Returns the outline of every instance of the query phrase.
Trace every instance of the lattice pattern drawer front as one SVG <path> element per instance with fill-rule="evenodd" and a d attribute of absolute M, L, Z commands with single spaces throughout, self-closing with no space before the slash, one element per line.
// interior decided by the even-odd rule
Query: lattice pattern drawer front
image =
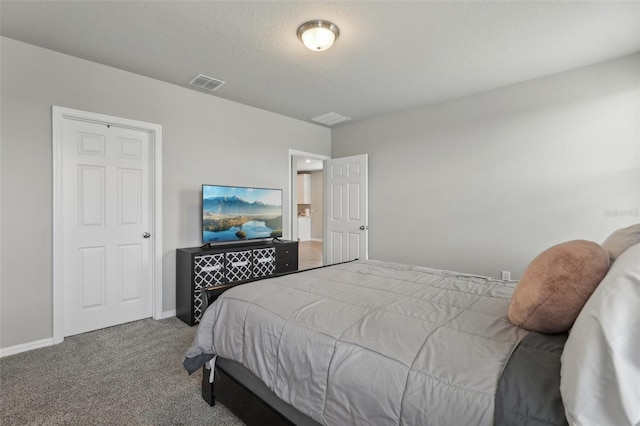
<path fill-rule="evenodd" d="M 247 280 L 252 277 L 251 258 L 252 250 L 245 250 L 247 251 L 227 252 L 225 256 L 225 264 L 227 272 L 227 278 L 229 282 L 233 282 Z"/>
<path fill-rule="evenodd" d="M 225 274 L 224 273 L 224 254 L 209 254 L 211 255 L 194 256 L 194 293 L 193 308 L 195 323 L 199 323 L 204 310 L 202 288 L 218 285 L 224 283 Z"/>
<path fill-rule="evenodd" d="M 262 249 L 253 249 L 253 273 L 254 277 L 261 277 L 271 275 L 275 273 L 275 248 L 266 248 Z"/>
<path fill-rule="evenodd" d="M 225 274 L 224 271 L 224 253 L 218 254 L 211 254 L 194 257 L 194 281 L 195 289 L 198 290 L 204 287 L 219 285 L 224 283 Z"/>
<path fill-rule="evenodd" d="M 196 324 L 199 323 L 202 317 L 203 313 L 203 308 L 202 291 L 197 289 L 194 293 L 193 308 L 194 319 Z"/>

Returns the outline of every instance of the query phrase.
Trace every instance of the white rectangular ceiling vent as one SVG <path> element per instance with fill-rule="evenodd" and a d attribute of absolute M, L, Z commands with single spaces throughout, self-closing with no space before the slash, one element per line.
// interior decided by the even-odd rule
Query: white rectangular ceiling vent
<path fill-rule="evenodd" d="M 215 79 L 201 74 L 199 74 L 191 80 L 188 84 L 192 86 L 196 87 L 200 89 L 212 92 L 220 87 L 226 83 L 220 80 Z"/>
<path fill-rule="evenodd" d="M 311 119 L 313 121 L 330 126 L 336 125 L 336 124 L 351 120 L 350 118 L 341 115 L 333 112 L 328 113 L 324 114 Z"/>

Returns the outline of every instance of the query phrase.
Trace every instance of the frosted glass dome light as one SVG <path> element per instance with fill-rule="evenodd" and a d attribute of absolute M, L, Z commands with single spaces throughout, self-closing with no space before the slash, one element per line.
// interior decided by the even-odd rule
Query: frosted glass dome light
<path fill-rule="evenodd" d="M 324 51 L 331 47 L 339 35 L 339 30 L 337 26 L 330 22 L 321 20 L 315 20 L 304 23 L 297 29 L 297 35 L 307 48 L 314 51 Z"/>

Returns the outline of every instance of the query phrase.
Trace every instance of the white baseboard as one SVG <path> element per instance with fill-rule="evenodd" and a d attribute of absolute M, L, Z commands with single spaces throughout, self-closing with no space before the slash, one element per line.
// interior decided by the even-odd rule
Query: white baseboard
<path fill-rule="evenodd" d="M 320 238 L 321 239 L 317 238 L 311 238 L 311 241 L 321 242 L 324 240 Z"/>
<path fill-rule="evenodd" d="M 166 311 L 162 312 L 160 318 L 158 319 L 164 319 L 174 317 L 176 316 L 176 310 L 174 309 L 175 310 Z"/>
<path fill-rule="evenodd" d="M 5 348 L 0 348 L 0 358 L 13 355 L 24 352 L 54 345 L 53 337 L 32 342 L 17 345 Z M 159 320 L 174 317 L 176 316 L 176 309 L 162 312 Z"/>
<path fill-rule="evenodd" d="M 7 356 L 14 355 L 20 353 L 53 345 L 53 338 L 50 338 L 17 345 L 5 348 L 0 348 L 0 358 Z"/>

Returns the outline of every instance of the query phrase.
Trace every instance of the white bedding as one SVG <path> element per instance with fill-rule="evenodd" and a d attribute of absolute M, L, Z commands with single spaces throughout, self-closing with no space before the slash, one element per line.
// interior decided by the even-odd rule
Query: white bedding
<path fill-rule="evenodd" d="M 240 362 L 262 380 L 281 398 L 320 423 L 339 425 L 401 424 L 406 425 L 493 425 L 495 394 L 499 377 L 512 351 L 527 332 L 511 324 L 506 316 L 514 284 L 493 279 L 386 262 L 357 261 L 237 286 L 223 294 L 203 315 L 195 342 L 185 356 L 193 357 L 203 354 L 214 354 Z"/>
<path fill-rule="evenodd" d="M 640 425 L 640 243 L 623 252 L 612 265 L 608 273 L 584 306 L 571 330 L 562 355 L 561 382 L 560 389 L 565 406 L 567 419 L 571 425 L 587 426 L 592 425 Z"/>

